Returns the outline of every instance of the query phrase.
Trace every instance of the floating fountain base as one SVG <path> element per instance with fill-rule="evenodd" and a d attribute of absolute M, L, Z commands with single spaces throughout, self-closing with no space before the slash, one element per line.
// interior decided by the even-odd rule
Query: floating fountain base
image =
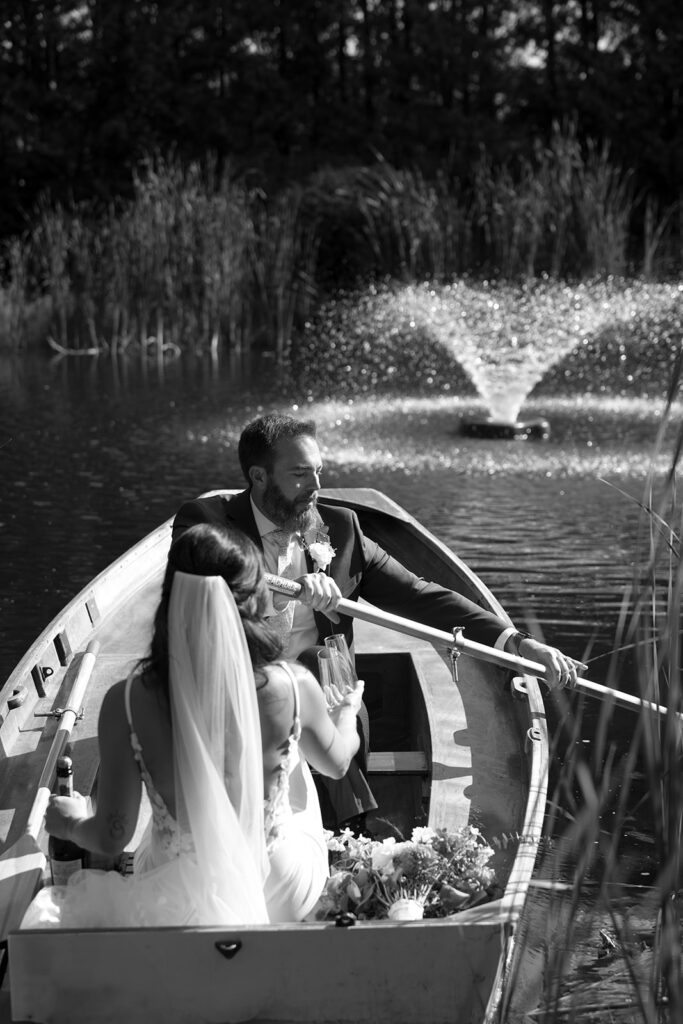
<path fill-rule="evenodd" d="M 550 424 L 545 420 L 538 420 L 526 422 L 507 422 L 488 417 L 479 419 L 462 419 L 461 432 L 468 437 L 487 439 L 522 440 L 547 440 L 550 436 Z"/>

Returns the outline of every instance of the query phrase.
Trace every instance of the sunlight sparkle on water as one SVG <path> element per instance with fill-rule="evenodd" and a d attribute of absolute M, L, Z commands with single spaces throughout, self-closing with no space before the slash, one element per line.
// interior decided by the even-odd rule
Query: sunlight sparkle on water
<path fill-rule="evenodd" d="M 653 466 L 653 447 L 664 406 L 661 401 L 619 397 L 603 398 L 595 396 L 529 401 L 529 412 L 553 420 L 554 426 L 551 442 L 470 439 L 460 435 L 461 419 L 477 411 L 476 401 L 443 396 L 431 398 L 378 398 L 348 402 L 323 401 L 312 404 L 306 412 L 317 421 L 326 468 L 331 471 L 357 467 L 365 472 L 380 471 L 392 474 L 412 474 L 446 471 L 465 475 L 519 473 L 569 477 L 588 473 L 597 476 L 646 476 Z M 663 473 L 671 463 L 666 445 L 655 461 L 655 470 Z M 683 406 L 676 404 L 671 420 L 672 431 L 683 414 Z"/>

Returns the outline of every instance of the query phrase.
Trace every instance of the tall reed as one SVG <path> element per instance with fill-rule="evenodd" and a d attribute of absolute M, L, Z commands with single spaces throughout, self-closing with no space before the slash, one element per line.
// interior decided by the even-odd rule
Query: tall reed
<path fill-rule="evenodd" d="M 356 200 L 361 219 L 361 238 L 372 254 L 378 276 L 391 276 L 405 282 L 428 279 L 445 280 L 466 267 L 467 219 L 457 193 L 449 189 L 445 178 L 441 176 L 431 183 L 418 170 L 398 170 L 382 161 L 373 167 L 362 170 L 357 176 L 355 184 Z"/>
<path fill-rule="evenodd" d="M 646 195 L 644 203 L 643 230 L 643 249 L 642 274 L 645 279 L 652 279 L 655 275 L 655 269 L 657 256 L 661 251 L 664 243 L 671 234 L 670 227 L 675 220 L 678 204 L 672 203 L 662 210 L 660 204 L 654 196 Z"/>
<path fill-rule="evenodd" d="M 598 146 L 589 140 L 587 155 L 576 170 L 575 199 L 579 237 L 585 241 L 586 266 L 582 268 L 590 276 L 601 274 L 621 276 L 627 271 L 629 231 L 635 208 L 635 193 L 632 176 L 611 162 L 608 145 Z"/>
<path fill-rule="evenodd" d="M 0 290 L 0 338 L 5 337 L 18 339 L 18 347 L 25 347 L 28 333 L 28 311 L 26 299 L 28 285 L 22 243 L 17 239 L 13 239 L 7 247 L 5 257 L 7 269 L 7 286 Z"/>
<path fill-rule="evenodd" d="M 305 316 L 314 293 L 316 240 L 310 226 L 302 218 L 300 191 L 292 189 L 271 200 L 251 192 L 227 170 L 219 172 L 215 165 L 182 167 L 178 162 L 157 158 L 135 175 L 132 200 L 97 211 L 41 204 L 32 231 L 22 246 L 11 248 L 10 285 L 5 303 L 29 305 L 32 292 L 45 295 L 50 307 L 49 339 L 55 348 L 78 351 L 119 350 L 133 345 L 158 352 L 224 346 L 236 352 L 256 344 L 283 354 L 296 316 Z M 21 337 L 21 319 L 16 312 L 10 327 Z"/>
<path fill-rule="evenodd" d="M 579 278 L 625 274 L 640 269 L 633 258 L 633 231 L 644 232 L 642 270 L 652 277 L 658 255 L 669 243 L 674 228 L 673 207 L 660 216 L 650 197 L 635 193 L 631 175 L 610 159 L 609 149 L 591 140 L 580 140 L 575 121 L 554 125 L 548 142 L 537 141 L 530 156 L 498 162 L 484 148 L 475 162 L 468 182 L 453 180 L 442 170 L 431 181 L 419 170 L 393 167 L 381 159 L 369 167 L 354 167 L 318 174 L 309 187 L 309 204 L 316 206 L 323 248 L 336 254 L 337 277 L 356 285 L 362 280 L 392 278 L 406 283 L 425 280 L 444 281 L 467 274 L 488 274 L 506 280 L 541 276 Z"/>
<path fill-rule="evenodd" d="M 631 741 L 620 747 L 614 737 L 614 709 L 606 704 L 601 710 L 590 757 L 583 752 L 580 702 L 577 716 L 565 705 L 562 744 L 568 755 L 557 749 L 564 763 L 554 795 L 548 829 L 561 838 L 540 868 L 545 875 L 570 881 L 571 894 L 555 893 L 547 913 L 545 989 L 541 1008 L 533 1014 L 536 1020 L 661 1024 L 683 1020 L 683 978 L 681 958 L 683 783 L 681 764 L 683 737 L 680 637 L 683 607 L 683 563 L 681 559 L 681 504 L 677 489 L 677 473 L 683 447 L 683 426 L 674 403 L 682 376 L 679 357 L 660 430 L 653 465 L 663 446 L 671 444 L 670 468 L 665 480 L 649 477 L 641 503 L 643 543 L 632 586 L 624 598 L 615 654 L 609 666 L 607 685 L 626 690 L 625 679 L 633 676 L 638 697 L 664 705 L 669 711 L 662 717 L 644 707 L 633 717 Z M 600 984 L 590 985 L 572 973 L 571 960 L 588 931 L 597 947 L 600 934 L 611 943 L 610 954 L 621 966 Z M 651 882 L 642 884 L 642 867 L 628 853 L 628 834 L 635 832 L 649 838 Z"/>
<path fill-rule="evenodd" d="M 176 164 L 161 164 L 136 177 L 134 201 L 119 218 L 112 218 L 112 233 L 117 252 L 118 293 L 111 295 L 110 310 L 119 320 L 127 316 L 127 340 L 199 348 L 224 337 L 233 347 L 240 347 L 248 316 L 244 308 L 247 275 L 246 260 L 253 233 L 246 190 L 226 173 L 218 175 L 212 166 L 204 173 L 196 163 L 185 169 Z"/>
<path fill-rule="evenodd" d="M 625 274 L 629 265 L 629 244 L 638 202 L 630 175 L 610 161 L 608 146 L 599 146 L 590 139 L 584 144 L 579 140 L 574 122 L 562 125 L 555 123 L 547 146 L 537 141 L 532 157 L 495 165 L 488 154 L 482 153 L 474 171 L 473 205 L 483 247 L 483 256 L 503 278 L 538 275 L 588 277 Z M 659 242 L 667 226 L 662 223 Z"/>
<path fill-rule="evenodd" d="M 283 359 L 288 349 L 297 317 L 303 319 L 308 313 L 316 294 L 315 272 L 319 245 L 315 222 L 307 216 L 302 189 L 292 188 L 269 203 L 264 197 L 255 200 L 252 206 L 255 227 L 249 257 L 249 267 L 253 281 L 252 326 L 253 336 L 261 340 L 261 347 L 273 351 L 279 360 Z"/>
<path fill-rule="evenodd" d="M 355 286 L 362 282 L 391 278 L 406 282 L 428 280 L 447 281 L 472 269 L 472 227 L 468 204 L 459 182 L 450 180 L 442 171 L 430 182 L 420 170 L 395 168 L 381 158 L 374 165 L 322 171 L 307 183 L 305 202 L 316 225 L 320 241 L 323 283 Z"/>
<path fill-rule="evenodd" d="M 532 277 L 535 273 L 550 198 L 543 189 L 541 179 L 535 175 L 528 161 L 522 162 L 517 173 L 507 164 L 495 166 L 489 155 L 483 152 L 474 169 L 473 200 L 474 215 L 483 245 L 483 256 L 501 278 L 506 279 L 522 276 Z"/>

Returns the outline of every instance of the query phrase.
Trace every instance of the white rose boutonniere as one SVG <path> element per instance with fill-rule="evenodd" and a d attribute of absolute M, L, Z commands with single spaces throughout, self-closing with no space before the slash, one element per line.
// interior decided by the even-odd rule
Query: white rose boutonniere
<path fill-rule="evenodd" d="M 309 530 L 303 536 L 303 546 L 313 561 L 318 572 L 326 572 L 335 554 L 335 550 L 329 540 L 328 529 L 317 512 L 317 520 Z"/>
<path fill-rule="evenodd" d="M 329 566 L 335 553 L 329 541 L 316 541 L 308 545 L 308 550 L 311 557 L 315 563 L 318 571 L 325 571 Z"/>

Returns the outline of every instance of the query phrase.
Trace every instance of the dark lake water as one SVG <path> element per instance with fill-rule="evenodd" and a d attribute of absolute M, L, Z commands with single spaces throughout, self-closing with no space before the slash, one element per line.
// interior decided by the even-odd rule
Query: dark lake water
<path fill-rule="evenodd" d="M 590 678 L 604 683 L 624 589 L 630 584 L 641 541 L 642 523 L 638 502 L 642 499 L 663 404 L 654 401 L 613 397 L 528 400 L 521 418 L 546 418 L 552 426 L 548 442 L 467 440 L 459 433 L 460 417 L 484 410 L 477 402 L 450 394 L 419 398 L 403 396 L 315 402 L 300 394 L 278 392 L 276 368 L 267 362 L 249 378 L 238 365 L 190 355 L 165 366 L 140 360 L 3 358 L 0 364 L 0 679 L 4 680 L 37 633 L 94 575 L 177 509 L 183 500 L 209 488 L 242 486 L 235 446 L 243 424 L 259 412 L 276 407 L 316 418 L 325 460 L 324 486 L 364 485 L 382 489 L 470 563 L 522 628 L 525 622 L 569 654 L 590 661 Z M 612 726 L 617 744 L 628 745 L 632 724 L 629 712 L 616 713 Z M 585 706 L 582 742 L 589 744 L 597 709 Z M 591 961 L 595 933 L 587 929 L 584 961 Z M 527 998 L 537 992 L 531 979 Z M 665 453 L 656 466 L 668 465 Z"/>

